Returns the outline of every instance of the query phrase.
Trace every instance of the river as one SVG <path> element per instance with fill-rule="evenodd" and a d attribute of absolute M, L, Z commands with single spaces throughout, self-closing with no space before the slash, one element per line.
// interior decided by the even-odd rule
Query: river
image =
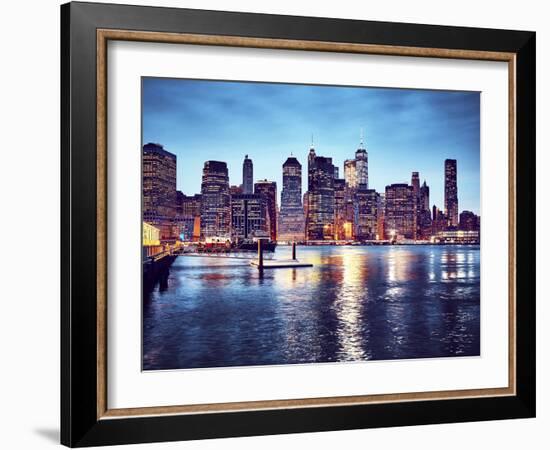
<path fill-rule="evenodd" d="M 467 356 L 480 355 L 480 246 L 397 245 L 393 246 L 335 246 L 297 247 L 298 260 L 312 262 L 313 268 L 264 270 L 263 276 L 244 259 L 181 256 L 170 266 L 168 280 L 143 296 L 143 370 L 152 370 L 398 359 Z M 273 257 L 283 259 L 290 258 L 291 247 L 279 246 Z"/>

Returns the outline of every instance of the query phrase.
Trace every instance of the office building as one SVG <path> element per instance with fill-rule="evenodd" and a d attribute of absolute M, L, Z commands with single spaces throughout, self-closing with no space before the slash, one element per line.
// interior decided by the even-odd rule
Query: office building
<path fill-rule="evenodd" d="M 455 228 L 459 226 L 458 207 L 457 180 L 457 159 L 446 159 L 445 162 L 444 193 L 444 205 L 445 215 L 447 218 L 447 226 L 450 228 Z"/>
<path fill-rule="evenodd" d="M 369 240 L 375 240 L 377 235 L 377 212 L 379 201 L 379 194 L 373 189 L 365 189 L 363 184 L 355 191 L 355 218 L 354 222 L 355 226 L 355 239 L 360 241 Z"/>
<path fill-rule="evenodd" d="M 208 238 L 217 237 L 224 238 L 230 236 L 230 222 L 231 218 L 229 182 L 227 163 L 218 161 L 206 161 L 204 164 L 201 187 L 201 210 L 200 217 L 201 223 L 200 230 L 201 240 Z"/>
<path fill-rule="evenodd" d="M 385 233 L 387 239 L 416 239 L 416 204 L 414 196 L 414 187 L 407 184 L 393 184 L 385 187 Z"/>
<path fill-rule="evenodd" d="M 459 229 L 465 231 L 480 231 L 480 222 L 479 217 L 474 213 L 470 211 L 464 211 L 460 212 L 459 221 Z"/>
<path fill-rule="evenodd" d="M 308 204 L 307 227 L 307 240 L 330 240 L 334 238 L 334 167 L 332 163 L 332 158 L 328 158 L 319 156 L 314 156 L 312 161 L 309 162 Z"/>
<path fill-rule="evenodd" d="M 243 162 L 242 190 L 244 194 L 253 194 L 253 164 L 252 160 L 248 158 L 248 155 L 245 155 L 245 158 Z"/>
<path fill-rule="evenodd" d="M 278 240 L 290 242 L 291 241 L 300 241 L 304 240 L 305 234 L 305 224 L 304 207 L 302 203 L 302 167 L 298 160 L 291 155 L 285 162 L 282 167 L 282 180 L 281 203 L 279 218 Z"/>
<path fill-rule="evenodd" d="M 176 237 L 173 222 L 176 215 L 176 174 L 177 160 L 175 155 L 165 150 L 161 144 L 148 143 L 143 146 L 142 173 L 142 201 L 143 221 L 159 229 L 160 240 L 175 239 Z"/>
<path fill-rule="evenodd" d="M 345 226 L 346 228 L 346 188 L 344 179 L 334 179 L 334 209 L 335 213 L 334 222 L 334 239 L 338 240 L 342 240 L 346 239 Z"/>
<path fill-rule="evenodd" d="M 266 212 L 266 228 L 269 234 L 271 241 L 276 242 L 277 240 L 277 215 L 278 211 L 277 198 L 277 187 L 276 182 L 265 179 L 256 182 L 254 185 L 254 194 L 263 196 L 265 200 Z"/>
<path fill-rule="evenodd" d="M 267 235 L 268 231 L 266 217 L 267 217 L 266 198 L 261 194 L 239 194 L 231 197 L 231 237 L 233 241 L 238 241 L 246 239 L 252 239 L 255 237 L 263 237 Z"/>

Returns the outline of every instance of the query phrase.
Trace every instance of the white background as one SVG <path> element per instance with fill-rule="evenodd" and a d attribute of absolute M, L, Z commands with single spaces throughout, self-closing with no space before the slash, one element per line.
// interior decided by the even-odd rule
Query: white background
<path fill-rule="evenodd" d="M 0 412 L 2 421 L 0 447 L 37 449 L 54 446 L 58 440 L 59 402 L 59 51 L 59 2 L 51 0 L 29 1 L 3 4 L 1 33 L 2 59 L 0 106 L 3 157 L 0 184 L 2 207 L 0 234 L 2 238 L 2 309 L 0 330 L 1 354 Z M 459 3 L 428 1 L 359 2 L 351 0 L 316 2 L 284 0 L 258 2 L 234 0 L 230 3 L 222 1 L 132 1 L 132 3 L 287 14 L 533 30 L 537 31 L 537 137 L 538 231 L 550 218 L 547 208 L 549 188 L 543 185 L 542 169 L 550 164 L 548 128 L 549 87 L 544 81 L 550 79 L 548 56 L 550 48 L 549 15 L 543 3 L 534 0 L 490 2 L 465 0 Z M 201 442 L 142 445 L 135 448 L 235 449 L 320 447 L 442 449 L 484 448 L 515 449 L 519 447 L 547 448 L 550 422 L 550 390 L 548 386 L 550 354 L 545 343 L 550 342 L 550 328 L 542 329 L 549 310 L 550 290 L 540 282 L 538 286 L 538 415 L 537 419 L 294 435 L 217 440 Z M 537 256 L 538 279 L 546 279 L 550 266 L 543 256 L 550 248 L 539 232 Z M 40 244 L 32 254 L 23 251 L 23 244 Z"/>
<path fill-rule="evenodd" d="M 396 57 L 377 55 L 359 55 L 203 46 L 171 45 L 153 43 L 115 42 L 108 45 L 108 168 L 108 328 L 108 408 L 120 408 L 185 404 L 264 400 L 503 387 L 508 386 L 508 301 L 507 217 L 508 169 L 506 154 L 508 146 L 508 63 L 498 62 Z M 348 364 L 314 364 L 152 372 L 142 372 L 140 348 L 136 343 L 141 341 L 140 286 L 139 241 L 141 234 L 140 190 L 141 154 L 135 150 L 141 146 L 140 107 L 141 76 L 158 76 L 331 84 L 481 91 L 481 213 L 482 217 L 481 270 L 481 357 L 368 362 Z M 382 150 L 371 148 L 371 154 Z M 403 378 L 395 373 L 408 374 Z"/>

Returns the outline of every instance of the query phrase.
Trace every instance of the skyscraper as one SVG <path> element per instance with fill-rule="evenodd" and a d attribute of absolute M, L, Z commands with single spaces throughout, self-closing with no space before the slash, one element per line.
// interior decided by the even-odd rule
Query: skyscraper
<path fill-rule="evenodd" d="M 264 197 L 266 205 L 266 229 L 270 236 L 271 241 L 276 242 L 277 238 L 277 214 L 278 210 L 277 201 L 277 187 L 276 182 L 265 179 L 259 181 L 254 184 L 254 192 L 256 195 L 260 195 Z"/>
<path fill-rule="evenodd" d="M 311 196 L 309 191 L 312 185 L 313 171 L 314 167 L 314 163 L 316 156 L 313 140 L 313 136 L 312 136 L 310 149 L 308 155 L 308 164 L 307 169 L 308 177 L 308 181 L 307 183 L 308 189 L 304 195 L 304 208 L 305 218 L 306 238 L 307 238 L 309 226 L 309 216 Z"/>
<path fill-rule="evenodd" d="M 425 210 L 430 211 L 430 200 L 429 202 L 430 193 L 429 186 L 427 185 L 425 179 L 420 189 L 420 204 L 421 210 Z"/>
<path fill-rule="evenodd" d="M 334 239 L 334 167 L 332 163 L 332 158 L 328 158 L 319 156 L 315 156 L 309 165 L 308 207 L 307 228 L 307 239 L 313 240 Z"/>
<path fill-rule="evenodd" d="M 361 187 L 364 189 L 368 189 L 368 154 L 364 146 L 362 132 L 361 137 L 360 146 L 355 153 L 356 169 L 357 183 L 357 187 Z"/>
<path fill-rule="evenodd" d="M 412 186 L 405 184 L 393 184 L 385 187 L 385 230 L 386 238 L 403 237 L 406 239 L 416 239 L 416 214 L 414 194 L 414 190 Z"/>
<path fill-rule="evenodd" d="M 377 210 L 379 202 L 379 194 L 373 189 L 368 189 L 361 187 L 365 185 L 360 185 L 355 194 L 355 221 L 355 239 L 360 240 L 372 240 L 376 239 L 377 231 Z"/>
<path fill-rule="evenodd" d="M 334 208 L 335 212 L 334 225 L 334 238 L 338 240 L 346 239 L 346 235 L 345 231 L 346 225 L 346 187 L 344 179 L 334 179 Z"/>
<path fill-rule="evenodd" d="M 143 214 L 143 221 L 148 223 L 159 229 L 161 239 L 171 239 L 176 237 L 176 233 L 173 227 L 176 214 L 177 201 L 176 192 L 176 170 L 177 160 L 175 155 L 165 150 L 161 144 L 148 143 L 143 146 L 142 172 Z"/>
<path fill-rule="evenodd" d="M 418 172 L 412 172 L 411 180 L 411 184 L 413 188 L 414 195 L 418 198 L 420 193 L 420 189 L 419 174 Z"/>
<path fill-rule="evenodd" d="M 346 184 L 347 188 L 356 188 L 357 186 L 356 159 L 349 159 L 344 161 L 344 177 Z"/>
<path fill-rule="evenodd" d="M 243 177 L 242 188 L 244 194 L 253 194 L 253 164 L 252 160 L 248 158 L 248 155 L 245 155 L 245 158 L 243 162 Z"/>
<path fill-rule="evenodd" d="M 229 179 L 227 166 L 225 162 L 213 161 L 206 161 L 204 164 L 201 187 L 201 239 L 209 237 L 229 237 L 230 233 L 230 218 L 231 214 L 230 207 Z"/>
<path fill-rule="evenodd" d="M 368 190 L 368 155 L 366 149 L 360 147 L 356 152 L 355 157 L 356 165 L 357 187 L 362 187 Z"/>
<path fill-rule="evenodd" d="M 431 237 L 432 233 L 432 223 L 430 207 L 430 202 L 429 198 L 430 194 L 429 187 L 425 180 L 420 188 L 419 199 L 419 214 L 418 218 L 419 222 L 418 226 L 419 232 L 419 237 L 423 239 L 427 240 Z"/>
<path fill-rule="evenodd" d="M 282 179 L 281 206 L 279 217 L 279 222 L 278 239 L 284 241 L 302 241 L 304 238 L 304 211 L 302 203 L 302 166 L 296 158 L 292 156 L 285 161 L 282 167 L 283 181 Z"/>
<path fill-rule="evenodd" d="M 240 194 L 231 197 L 231 236 L 233 240 L 249 239 L 259 234 L 264 235 L 268 232 L 266 220 L 267 215 L 266 206 L 266 200 L 264 196 L 260 194 Z"/>
<path fill-rule="evenodd" d="M 308 189 L 311 182 L 314 163 L 316 155 L 315 150 L 313 144 L 313 140 L 308 154 Z"/>
<path fill-rule="evenodd" d="M 377 239 L 382 241 L 385 237 L 385 192 L 383 193 L 379 193 L 378 199 L 377 216 Z"/>
<path fill-rule="evenodd" d="M 416 236 L 420 236 L 420 222 L 421 224 L 420 215 L 421 210 L 420 207 L 420 188 L 419 173 L 415 171 L 416 172 L 412 172 L 411 179 L 411 185 L 413 188 L 413 192 L 415 204 L 416 226 Z"/>
<path fill-rule="evenodd" d="M 457 159 L 446 159 L 445 161 L 444 206 L 445 214 L 447 218 L 447 227 L 457 227 L 459 223 L 458 210 L 457 181 Z"/>

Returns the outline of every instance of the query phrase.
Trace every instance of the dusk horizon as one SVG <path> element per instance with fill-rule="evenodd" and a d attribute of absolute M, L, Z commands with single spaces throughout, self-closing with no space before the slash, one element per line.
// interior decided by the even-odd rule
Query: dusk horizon
<path fill-rule="evenodd" d="M 480 222 L 480 93 L 266 83 L 142 78 L 142 134 L 143 370 L 159 370 L 472 356 L 480 356 Z"/>
<path fill-rule="evenodd" d="M 265 179 L 276 182 L 279 198 L 282 186 L 282 165 L 290 155 L 298 159 L 303 168 L 307 167 L 307 155 L 312 143 L 317 155 L 332 157 L 342 176 L 344 160 L 354 158 L 355 151 L 360 147 L 361 133 L 369 160 L 369 188 L 382 193 L 387 185 L 410 182 L 412 171 L 419 172 L 421 183 L 425 180 L 430 187 L 430 203 L 443 208 L 445 159 L 456 159 L 459 209 L 480 213 L 480 189 L 479 92 L 440 91 L 387 88 L 352 87 L 152 78 L 142 78 L 142 106 L 143 110 L 142 143 L 155 142 L 177 156 L 177 188 L 187 195 L 199 194 L 204 161 L 211 160 L 227 162 L 230 185 L 242 184 L 242 165 L 245 155 L 252 159 L 254 166 L 254 181 Z M 307 176 L 302 179 L 302 192 L 307 191 Z"/>

